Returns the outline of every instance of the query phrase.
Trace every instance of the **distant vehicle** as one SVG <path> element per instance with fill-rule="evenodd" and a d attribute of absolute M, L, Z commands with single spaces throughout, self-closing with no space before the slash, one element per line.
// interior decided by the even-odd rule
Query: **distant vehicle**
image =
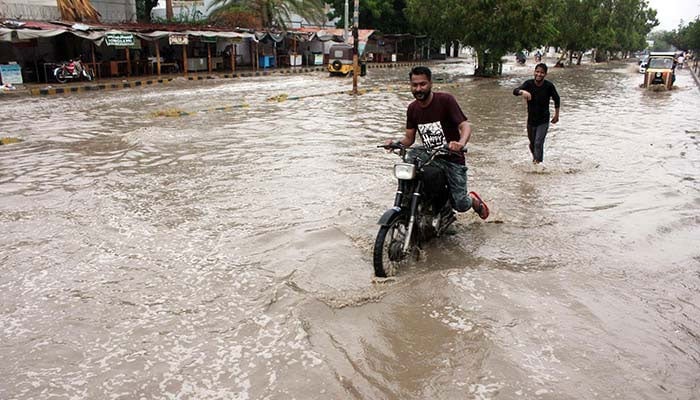
<path fill-rule="evenodd" d="M 353 46 L 345 43 L 341 43 L 337 44 L 333 44 L 329 50 L 329 60 L 327 68 L 331 76 L 346 76 L 353 72 Z"/>
<path fill-rule="evenodd" d="M 645 74 L 646 70 L 648 63 L 649 56 L 650 55 L 646 54 L 642 56 L 641 56 L 638 61 L 639 67 L 639 73 Z"/>
<path fill-rule="evenodd" d="M 57 82 L 61 83 L 65 83 L 69 80 L 80 80 L 85 79 L 91 82 L 94 78 L 94 75 L 88 65 L 84 65 L 79 59 L 71 60 L 68 62 L 64 62 L 54 69 L 53 74 Z"/>
<path fill-rule="evenodd" d="M 645 77 L 643 85 L 644 88 L 663 88 L 670 90 L 672 87 L 675 80 L 675 54 L 672 52 L 651 52 L 649 56 L 645 72 Z"/>

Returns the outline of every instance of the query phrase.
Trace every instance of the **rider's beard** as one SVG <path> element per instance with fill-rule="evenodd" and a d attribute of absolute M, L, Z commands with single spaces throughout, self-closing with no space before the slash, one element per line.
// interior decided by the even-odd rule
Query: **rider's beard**
<path fill-rule="evenodd" d="M 430 95 L 431 91 L 431 89 L 428 89 L 424 90 L 417 90 L 412 92 L 414 98 L 420 101 L 423 101 L 428 99 Z"/>

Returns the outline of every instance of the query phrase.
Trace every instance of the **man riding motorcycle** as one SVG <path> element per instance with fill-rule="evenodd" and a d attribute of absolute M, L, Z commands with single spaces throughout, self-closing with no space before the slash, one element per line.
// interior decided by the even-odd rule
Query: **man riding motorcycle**
<path fill-rule="evenodd" d="M 407 147 L 413 144 L 418 132 L 425 147 L 431 149 L 446 145 L 453 153 L 437 158 L 433 163 L 446 175 L 450 194 L 450 201 L 451 207 L 460 212 L 464 212 L 471 208 L 478 214 L 481 219 L 486 219 L 489 215 L 489 208 L 476 192 L 467 192 L 467 168 L 462 150 L 466 145 L 471 136 L 471 127 L 455 98 L 451 94 L 442 92 L 432 92 L 432 74 L 429 68 L 422 66 L 416 66 L 409 73 L 412 93 L 415 99 L 408 107 L 405 135 L 398 142 Z M 426 151 L 416 150 L 412 152 L 415 157 L 425 157 Z M 387 139 L 386 144 L 394 143 L 393 139 Z"/>

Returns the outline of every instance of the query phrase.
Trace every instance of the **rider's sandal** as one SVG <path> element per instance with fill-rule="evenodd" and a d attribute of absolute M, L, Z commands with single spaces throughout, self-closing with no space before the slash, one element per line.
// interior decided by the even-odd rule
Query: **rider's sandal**
<path fill-rule="evenodd" d="M 480 218 L 484 220 L 488 218 L 490 212 L 488 207 L 486 204 L 480 197 L 477 193 L 472 191 L 473 192 L 469 192 L 469 194 L 479 201 L 479 205 L 478 209 L 474 209 L 478 214 Z"/>

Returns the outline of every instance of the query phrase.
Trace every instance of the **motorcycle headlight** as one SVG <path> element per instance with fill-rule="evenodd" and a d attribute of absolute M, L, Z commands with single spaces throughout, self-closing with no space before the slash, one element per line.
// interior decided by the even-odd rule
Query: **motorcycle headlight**
<path fill-rule="evenodd" d="M 394 165 L 394 175 L 397 179 L 404 180 L 409 180 L 415 178 L 415 165 L 408 163 L 398 163 Z"/>
<path fill-rule="evenodd" d="M 660 72 L 656 72 L 655 76 L 658 78 L 662 76 L 662 73 Z"/>

